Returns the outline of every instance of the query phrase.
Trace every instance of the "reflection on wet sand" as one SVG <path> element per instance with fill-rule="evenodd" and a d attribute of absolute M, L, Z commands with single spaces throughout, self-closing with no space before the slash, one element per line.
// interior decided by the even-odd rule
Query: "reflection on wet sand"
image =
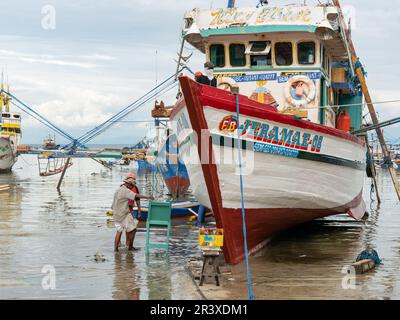
<path fill-rule="evenodd" d="M 131 252 L 124 253 L 118 252 L 114 254 L 114 275 L 112 298 L 119 300 L 140 300 L 140 284 L 138 280 L 139 277 L 138 270 L 136 267 L 134 259 L 134 254 Z"/>
<path fill-rule="evenodd" d="M 171 269 L 169 257 L 162 253 L 156 256 L 152 255 L 146 260 L 147 268 L 146 279 L 148 294 L 148 300 L 171 300 L 171 293 L 172 289 L 171 280 Z M 162 275 L 162 277 L 159 276 Z"/>
<path fill-rule="evenodd" d="M 400 207 L 392 188 L 389 176 L 383 171 L 380 178 L 382 191 L 381 196 L 383 200 L 382 204 L 379 208 L 376 201 L 369 201 L 369 217 L 364 221 L 357 222 L 346 216 L 336 216 L 312 222 L 288 231 L 273 240 L 265 249 L 263 253 L 250 259 L 250 263 L 254 295 L 258 299 L 400 299 L 400 277 L 398 266 L 400 262 L 400 239 L 398 231 L 400 224 Z M 205 290 L 206 297 L 216 299 L 242 299 L 247 297 L 247 282 L 245 270 L 245 266 L 241 264 L 233 267 L 230 281 L 225 281 L 223 290 Z M 383 260 L 383 265 L 378 266 L 373 270 L 363 275 L 354 276 L 348 273 L 348 266 L 354 262 L 360 252 L 365 249 L 376 249 Z M 367 200 L 375 197 L 370 197 L 368 184 L 366 184 L 364 198 Z"/>

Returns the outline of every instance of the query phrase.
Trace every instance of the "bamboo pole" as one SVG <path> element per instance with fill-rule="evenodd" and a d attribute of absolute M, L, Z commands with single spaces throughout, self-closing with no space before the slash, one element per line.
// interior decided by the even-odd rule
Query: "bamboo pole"
<path fill-rule="evenodd" d="M 372 121 L 374 125 L 379 125 L 379 122 L 370 94 L 366 81 L 364 73 L 361 67 L 356 68 L 356 73 L 359 79 L 364 97 L 367 104 L 368 108 Z M 381 129 L 377 127 L 376 131 L 382 150 L 385 160 L 390 160 L 391 164 L 389 165 L 388 169 L 390 173 L 395 190 L 400 201 L 400 185 L 398 180 L 397 175 L 390 158 L 390 154 L 388 149 Z M 359 60 L 357 55 L 355 49 L 354 45 L 351 39 L 347 39 L 348 44 L 350 51 L 353 64 L 356 66 Z M 341 21 L 344 21 L 344 19 L 339 0 L 333 0 L 338 9 Z"/>
<path fill-rule="evenodd" d="M 68 157 L 65 165 L 61 176 L 57 186 L 57 190 L 60 191 L 62 181 L 63 181 L 65 174 L 69 166 L 69 164 L 71 159 L 72 158 Z"/>

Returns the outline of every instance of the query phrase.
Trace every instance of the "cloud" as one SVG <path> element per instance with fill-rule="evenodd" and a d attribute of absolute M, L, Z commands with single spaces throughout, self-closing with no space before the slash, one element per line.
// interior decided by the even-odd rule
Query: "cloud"
<path fill-rule="evenodd" d="M 102 54 L 95 53 L 91 55 L 82 56 L 82 58 L 92 60 L 98 60 L 109 61 L 116 60 L 116 57 L 111 56 Z"/>
<path fill-rule="evenodd" d="M 180 34 L 184 12 L 193 8 L 226 7 L 227 0 L 206 1 L 202 0 L 124 0 L 52 1 L 57 11 L 57 29 L 53 31 L 42 30 L 40 23 L 40 8 L 45 2 L 3 0 L 3 6 L 8 8 L 7 19 L 0 20 L 0 55 L 1 63 L 7 68 L 13 92 L 56 124 L 76 135 L 80 135 L 133 101 L 152 88 L 175 71 L 176 64 L 173 60 L 180 46 Z M 374 101 L 399 99 L 397 76 L 400 70 L 400 64 L 397 54 L 400 50 L 400 44 L 396 41 L 400 26 L 398 22 L 399 10 L 392 2 L 381 2 L 377 8 L 375 1 L 342 0 L 343 5 L 355 6 L 357 27 L 353 31 L 353 37 L 358 53 L 368 72 L 368 82 Z M 122 124 L 101 137 L 101 142 L 130 141 L 142 135 L 145 127 L 137 125 Z M 37 130 L 42 126 L 25 116 L 23 120 L 25 143 L 41 141 L 48 129 Z M 383 121 L 399 115 L 399 104 L 375 105 Z M 195 51 L 189 66 L 194 70 L 202 70 L 203 55 Z M 130 117 L 138 119 L 149 119 L 150 103 L 140 111 Z M 256 6 L 257 0 L 237 0 L 240 6 Z M 294 1 L 270 0 L 271 5 L 280 5 Z M 174 102 L 174 91 L 165 100 L 168 105 Z M 400 129 L 394 127 L 395 135 L 400 136 Z M 307 1 L 310 5 L 318 1 Z"/>
<path fill-rule="evenodd" d="M 96 67 L 96 65 L 94 64 L 78 62 L 69 61 L 56 59 L 49 59 L 31 58 L 27 58 L 21 57 L 20 59 L 22 62 L 35 63 L 45 64 L 61 66 L 75 67 L 87 69 L 92 69 Z"/>

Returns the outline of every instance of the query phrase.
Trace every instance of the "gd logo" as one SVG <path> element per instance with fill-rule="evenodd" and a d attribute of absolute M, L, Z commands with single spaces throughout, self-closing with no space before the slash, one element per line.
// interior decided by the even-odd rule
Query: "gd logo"
<path fill-rule="evenodd" d="M 221 122 L 220 121 L 219 130 L 221 131 L 234 132 L 237 128 L 237 121 L 236 117 L 232 116 L 228 116 L 224 118 L 223 118 Z"/>

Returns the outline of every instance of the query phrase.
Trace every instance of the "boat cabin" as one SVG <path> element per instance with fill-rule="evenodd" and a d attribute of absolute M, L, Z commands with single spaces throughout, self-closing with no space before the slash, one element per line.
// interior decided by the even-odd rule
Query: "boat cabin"
<path fill-rule="evenodd" d="M 0 121 L 0 134 L 2 135 L 15 136 L 19 136 L 21 133 L 21 118 L 20 114 L 16 113 L 4 112 L 1 114 Z"/>
<path fill-rule="evenodd" d="M 262 103 L 276 106 L 280 112 L 296 115 L 310 121 L 336 128 L 338 115 L 344 108 L 331 107 L 339 105 L 360 104 L 358 108 L 347 108 L 351 118 L 351 129 L 355 130 L 361 127 L 362 111 L 362 95 L 357 85 L 356 77 L 351 66 L 349 50 L 345 38 L 348 31 L 341 27 L 338 11 L 335 6 L 323 5 L 314 7 L 292 5 L 282 7 L 232 8 L 209 10 L 196 9 L 186 13 L 183 34 L 185 40 L 204 54 L 207 61 L 211 61 L 215 67 L 214 72 L 220 88 L 229 90 L 233 86 L 239 87 L 239 93 Z"/>

